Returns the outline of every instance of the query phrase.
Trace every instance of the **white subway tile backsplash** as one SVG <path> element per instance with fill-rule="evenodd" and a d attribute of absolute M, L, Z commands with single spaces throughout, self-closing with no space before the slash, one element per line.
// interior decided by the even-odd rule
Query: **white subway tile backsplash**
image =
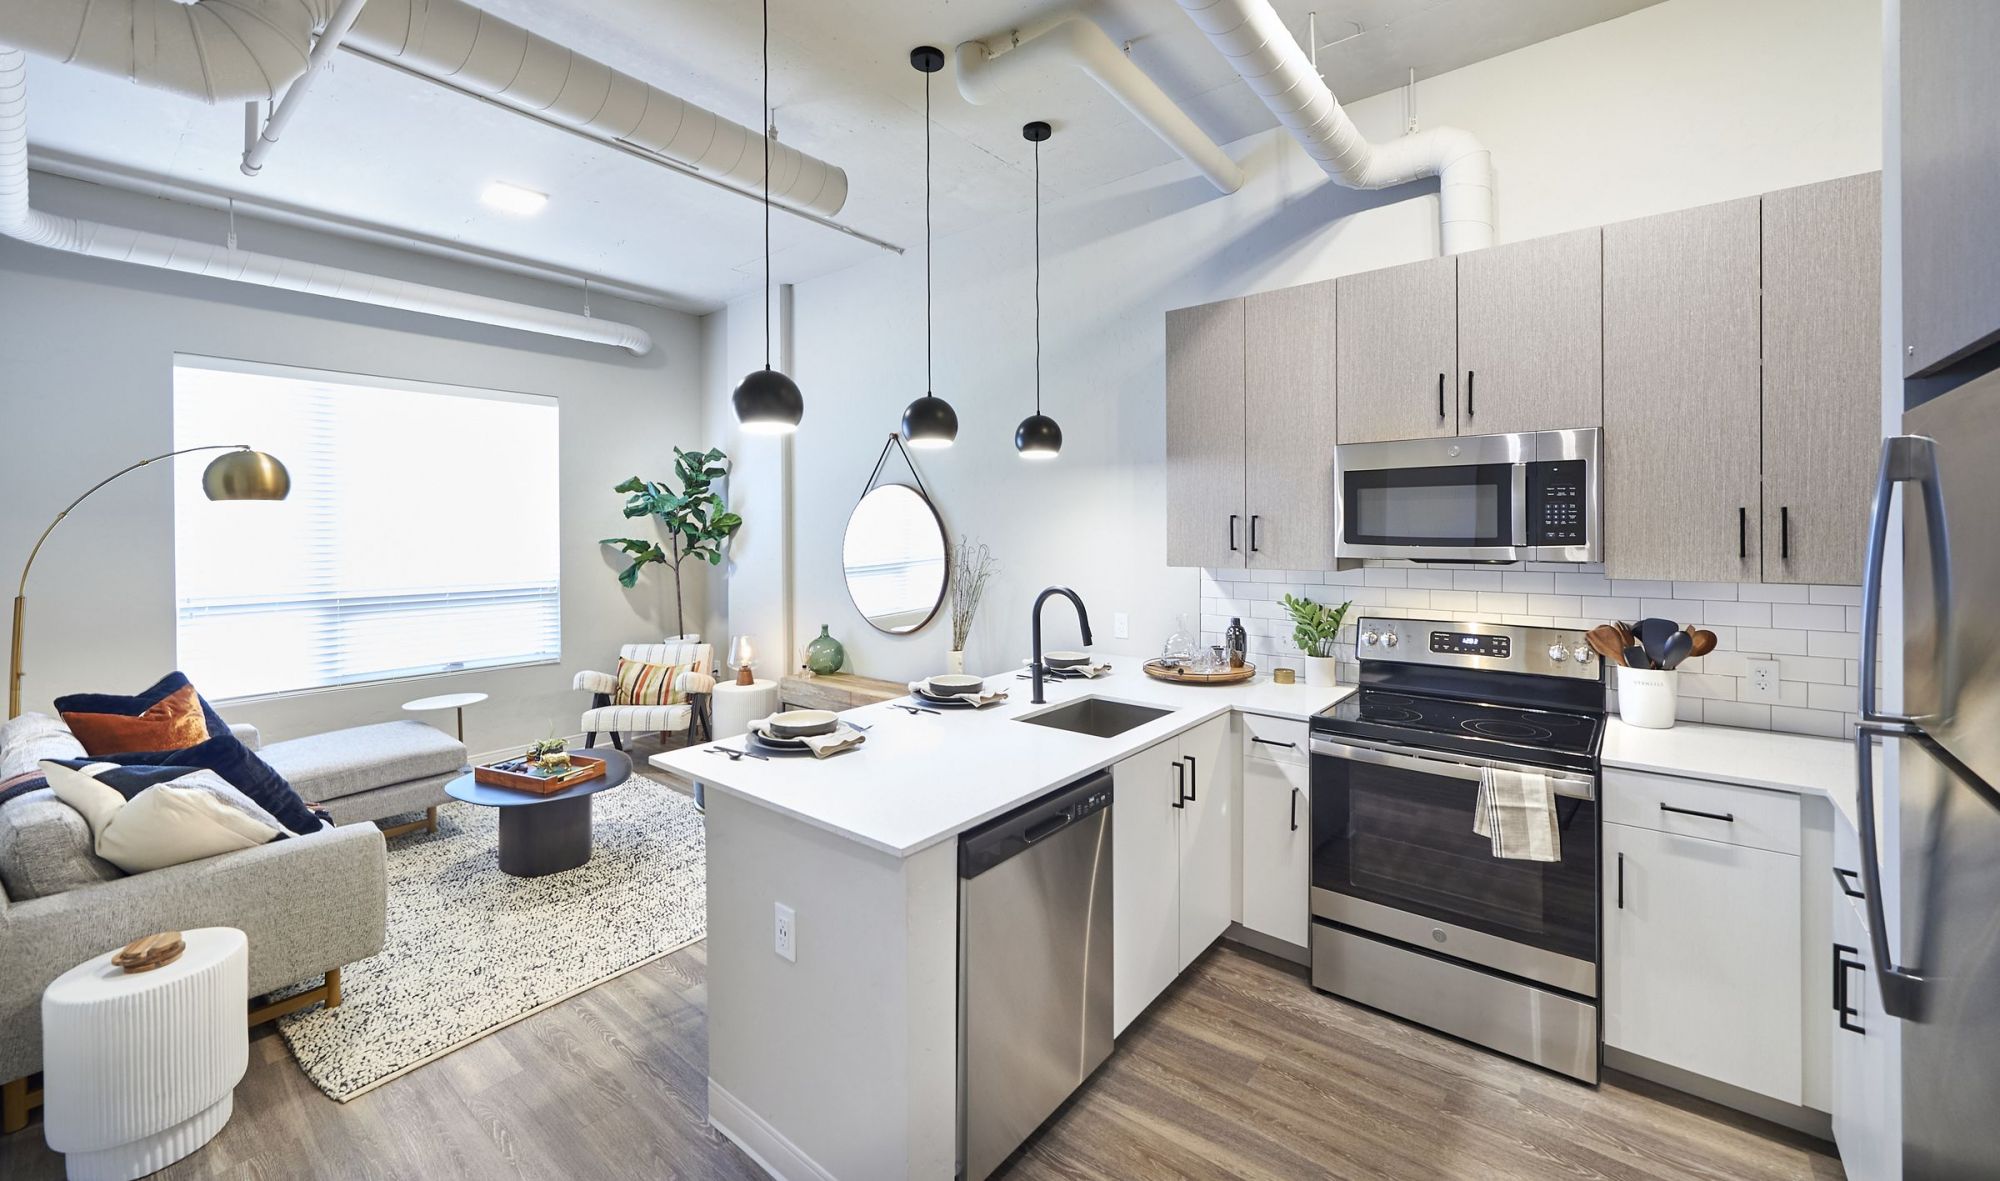
<path fill-rule="evenodd" d="M 1814 585 L 1808 588 L 1810 603 L 1859 607 L 1861 603 L 1861 588 L 1857 586 Z"/>
<path fill-rule="evenodd" d="M 1684 582 L 1677 581 L 1672 583 L 1671 597 L 1690 599 L 1721 600 L 1733 601 L 1739 598 L 1739 584 L 1731 583 Z"/>
<path fill-rule="evenodd" d="M 1793 584 L 1742 584 L 1737 587 L 1737 598 L 1747 602 L 1751 601 L 1777 603 L 1808 603 L 1809 586 Z"/>
<path fill-rule="evenodd" d="M 1744 627 L 1769 627 L 1772 621 L 1772 605 L 1765 603 L 1746 603 L 1711 599 L 1704 602 L 1702 610 L 1703 622 L 1712 622 Z M 1788 606 L 1787 610 L 1799 609 Z"/>
<path fill-rule="evenodd" d="M 1554 573 L 1538 572 L 1520 573 L 1502 572 L 1502 589 L 1511 592 L 1553 594 L 1555 589 L 1554 584 L 1555 577 Z"/>
<path fill-rule="evenodd" d="M 1479 592 L 1465 590 L 1434 590 L 1430 593 L 1432 609 L 1445 614 L 1463 615 L 1476 612 L 1478 607 Z"/>
<path fill-rule="evenodd" d="M 1445 569 L 1418 568 L 1408 571 L 1408 586 L 1412 588 L 1435 589 L 1450 589 L 1454 587 L 1453 572 Z"/>
<path fill-rule="evenodd" d="M 1737 631 L 1735 641 L 1731 646 L 1741 651 L 1775 655 L 1805 655 L 1808 651 L 1809 633 L 1794 629 L 1742 628 Z M 1718 635 L 1718 649 L 1722 646 Z"/>
<path fill-rule="evenodd" d="M 1846 737 L 1849 727 L 1846 714 L 1837 712 L 1783 706 L 1772 706 L 1772 729 L 1837 738 Z"/>
<path fill-rule="evenodd" d="M 1478 595 L 1477 610 L 1485 614 L 1503 614 L 1512 613 L 1525 614 L 1527 610 L 1527 595 L 1519 594 L 1481 591 Z"/>
<path fill-rule="evenodd" d="M 1805 656 L 1783 656 L 1779 658 L 1781 680 L 1843 686 L 1846 682 L 1844 660 Z"/>
<path fill-rule="evenodd" d="M 1838 685 L 1813 683 L 1808 688 L 1808 701 L 1811 708 L 1852 712 L 1857 711 L 1859 707 L 1858 693 L 1854 686 L 1844 684 Z"/>
<path fill-rule="evenodd" d="M 1641 617 L 1641 600 L 1633 597 L 1585 597 L 1580 599 L 1580 614 L 1598 617 L 1600 622 L 1609 622 L 1617 620 L 1631 621 Z"/>
<path fill-rule="evenodd" d="M 1574 617 L 1581 614 L 1581 601 L 1579 597 L 1549 594 L 1529 594 L 1527 602 L 1527 612 L 1532 615 L 1558 617 Z"/>
<path fill-rule="evenodd" d="M 1855 659 L 1859 656 L 1859 634 L 1842 631 L 1838 632 L 1817 631 L 1805 633 L 1808 654 L 1813 656 Z"/>
<path fill-rule="evenodd" d="M 1636 618 L 1664 618 L 1683 625 L 1704 623 L 1703 601 L 1666 598 L 1642 598 Z"/>
<path fill-rule="evenodd" d="M 1385 606 L 1421 609 L 1432 606 L 1432 591 L 1424 589 L 1385 588 Z"/>
<path fill-rule="evenodd" d="M 1555 593 L 1589 596 L 1608 596 L 1611 592 L 1611 583 L 1600 573 L 1557 573 L 1555 577 Z"/>
<path fill-rule="evenodd" d="M 1454 589 L 1477 591 L 1499 591 L 1503 589 L 1503 575 L 1496 571 L 1468 571 L 1462 570 L 1454 573 Z"/>
<path fill-rule="evenodd" d="M 1811 605 L 1787 608 L 1787 615 L 1794 625 L 1811 630 L 1839 631 L 1844 630 L 1859 630 L 1859 608 L 1833 605 Z M 1850 626 L 1850 613 L 1853 621 Z"/>
<path fill-rule="evenodd" d="M 1634 597 L 1657 596 L 1661 597 L 1673 595 L 1673 583 L 1666 581 L 1644 580 L 1624 580 L 1612 579 L 1612 591 L 1614 595 Z"/>
<path fill-rule="evenodd" d="M 1752 702 L 1710 700 L 1704 704 L 1705 719 L 1708 723 L 1755 729 L 1771 729 L 1771 705 Z"/>
<path fill-rule="evenodd" d="M 1364 571 L 1364 584 L 1369 586 L 1388 587 L 1406 587 L 1408 583 L 1408 571 L 1404 569 L 1373 567 L 1367 567 Z"/>

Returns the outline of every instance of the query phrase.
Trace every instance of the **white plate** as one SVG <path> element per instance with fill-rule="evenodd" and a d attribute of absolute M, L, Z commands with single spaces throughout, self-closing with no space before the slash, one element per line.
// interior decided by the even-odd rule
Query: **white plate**
<path fill-rule="evenodd" d="M 785 749 L 805 749 L 807 744 L 803 738 L 778 736 L 765 729 L 763 721 L 759 720 L 748 724 L 747 731 L 764 744 Z"/>

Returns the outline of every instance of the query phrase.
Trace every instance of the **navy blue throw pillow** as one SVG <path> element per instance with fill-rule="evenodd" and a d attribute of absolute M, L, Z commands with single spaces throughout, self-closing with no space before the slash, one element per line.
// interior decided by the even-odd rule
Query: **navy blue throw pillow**
<path fill-rule="evenodd" d="M 211 769 L 298 835 L 318 832 L 327 816 L 310 808 L 275 770 L 225 729 L 224 733 L 194 747 L 175 751 L 119 754 L 82 760 L 83 764 L 111 762 L 123 766 L 182 768 L 202 768 Z"/>
<path fill-rule="evenodd" d="M 135 695 L 98 694 L 92 693 L 66 695 L 55 699 L 54 704 L 58 714 L 83 713 L 137 717 L 190 684 L 184 673 L 175 670 L 151 687 Z M 208 702 L 197 694 L 210 738 L 230 734 L 228 725 Z"/>

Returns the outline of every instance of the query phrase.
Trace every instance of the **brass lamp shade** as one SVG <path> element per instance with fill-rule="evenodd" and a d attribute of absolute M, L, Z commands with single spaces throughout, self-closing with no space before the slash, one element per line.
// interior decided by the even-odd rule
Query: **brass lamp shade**
<path fill-rule="evenodd" d="M 284 500 L 291 489 L 290 473 L 276 457 L 260 451 L 241 449 L 227 452 L 213 460 L 204 471 L 202 479 L 203 491 L 210 501 Z"/>

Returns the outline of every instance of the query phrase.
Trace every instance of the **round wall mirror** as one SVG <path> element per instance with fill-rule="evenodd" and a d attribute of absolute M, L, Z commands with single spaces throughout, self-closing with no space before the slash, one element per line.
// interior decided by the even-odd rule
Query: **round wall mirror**
<path fill-rule="evenodd" d="M 947 579 L 946 539 L 940 518 L 927 498 L 909 485 L 885 484 L 868 491 L 854 509 L 848 523 L 843 544 L 843 567 L 846 584 L 856 609 L 875 628 L 895 635 L 913 632 L 932 620 L 942 603 Z"/>

